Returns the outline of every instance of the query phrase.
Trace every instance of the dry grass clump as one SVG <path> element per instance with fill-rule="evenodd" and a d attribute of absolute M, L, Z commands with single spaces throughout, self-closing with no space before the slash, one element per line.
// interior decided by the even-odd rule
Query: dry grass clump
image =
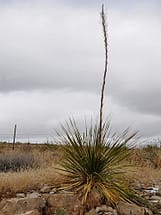
<path fill-rule="evenodd" d="M 161 170 L 160 172 L 161 166 L 161 148 L 156 145 L 147 145 L 143 148 L 139 149 L 133 149 L 132 152 L 126 161 L 130 164 L 129 171 L 127 171 L 128 177 L 130 177 L 130 181 L 134 181 L 136 180 L 138 182 L 148 186 L 157 185 L 158 185 L 158 182 L 160 187 L 161 182 L 160 177 L 161 179 Z"/>
<path fill-rule="evenodd" d="M 156 145 L 147 145 L 143 150 L 145 154 L 145 157 L 149 162 L 152 167 L 156 169 L 160 169 L 161 167 L 161 148 Z"/>
<path fill-rule="evenodd" d="M 128 172 L 127 173 L 129 180 L 130 178 L 129 182 L 131 185 L 131 182 L 134 186 L 140 184 L 140 186 L 147 187 L 155 186 L 160 186 L 161 184 L 161 171 L 152 167 L 148 166 L 142 167 L 136 166 L 138 167 L 130 167 Z"/>
<path fill-rule="evenodd" d="M 127 161 L 131 164 L 135 166 L 144 167 L 150 167 L 156 169 L 160 169 L 161 167 L 161 148 L 156 145 L 148 145 L 143 148 L 139 149 L 138 148 L 134 149 L 132 149 L 132 151 L 130 155 L 127 159 Z"/>
<path fill-rule="evenodd" d="M 61 146 L 56 145 L 52 144 L 24 144 L 18 143 L 20 144 L 15 144 L 15 150 L 12 150 L 12 144 L 2 144 L 1 142 L 0 147 L 0 161 L 3 160 L 3 156 L 4 157 L 9 161 L 13 158 L 16 160 L 19 160 L 19 157 L 21 161 L 25 160 L 27 164 L 27 160 L 30 167 L 30 164 L 32 168 L 35 167 L 47 167 L 53 164 L 54 162 L 54 164 L 58 163 L 61 158 L 62 160 L 62 155 L 63 157 Z M 1 168 L 0 170 L 1 172 Z"/>
<path fill-rule="evenodd" d="M 133 149 L 131 149 L 131 153 L 130 154 L 127 158 L 128 159 L 126 159 L 129 164 L 133 166 L 143 167 L 151 165 L 149 164 L 149 160 L 146 158 L 145 151 L 143 149 L 135 148 Z"/>
<path fill-rule="evenodd" d="M 63 180 L 63 176 L 62 178 L 55 170 L 55 167 L 53 166 L 54 167 L 43 168 L 26 170 L 18 172 L 12 172 L 4 173 L 0 173 L 0 179 L 1 177 L 0 184 L 0 194 L 1 198 L 7 196 L 11 196 L 18 192 L 26 192 L 30 190 L 36 190 L 40 188 L 45 184 L 48 184 L 57 187 L 59 187 Z"/>

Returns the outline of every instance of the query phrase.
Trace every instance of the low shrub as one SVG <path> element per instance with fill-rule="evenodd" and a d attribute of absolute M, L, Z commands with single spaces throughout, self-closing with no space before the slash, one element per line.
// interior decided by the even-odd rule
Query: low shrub
<path fill-rule="evenodd" d="M 19 171 L 23 169 L 33 168 L 38 167 L 38 163 L 36 161 L 34 157 L 31 153 L 15 152 L 16 153 L 0 154 L 0 171 L 2 172 L 15 171 Z"/>
<path fill-rule="evenodd" d="M 148 145 L 143 149 L 145 153 L 145 157 L 149 163 L 153 168 L 157 168 L 160 169 L 161 167 L 161 148 L 156 145 Z"/>

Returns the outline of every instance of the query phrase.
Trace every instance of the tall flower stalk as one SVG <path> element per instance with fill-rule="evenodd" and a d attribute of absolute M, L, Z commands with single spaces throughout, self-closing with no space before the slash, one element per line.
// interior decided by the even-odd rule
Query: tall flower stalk
<path fill-rule="evenodd" d="M 104 70 L 102 86 L 101 91 L 101 100 L 100 104 L 99 121 L 99 139 L 98 143 L 101 143 L 102 137 L 102 132 L 103 116 L 103 112 L 104 96 L 105 88 L 107 72 L 108 70 L 108 48 L 107 33 L 106 22 L 104 8 L 104 4 L 102 4 L 101 18 L 102 22 L 103 32 L 104 40 L 105 56 L 105 61 Z"/>

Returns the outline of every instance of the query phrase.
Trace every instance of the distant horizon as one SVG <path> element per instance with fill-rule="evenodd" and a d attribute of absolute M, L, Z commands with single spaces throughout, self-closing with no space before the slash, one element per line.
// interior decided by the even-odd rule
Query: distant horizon
<path fill-rule="evenodd" d="M 39 136 L 35 135 L 30 135 L 22 137 L 23 136 L 19 135 L 17 136 L 16 137 L 16 143 L 29 144 L 58 144 L 58 141 L 56 141 L 60 138 L 57 136 L 43 135 Z M 157 136 L 155 137 L 147 137 L 141 138 L 143 137 L 138 137 L 136 142 L 135 145 L 137 147 L 141 148 L 147 145 L 156 145 L 160 147 L 161 145 L 161 137 L 157 137 Z M 0 143 L 7 143 L 12 144 L 13 140 L 13 135 L 7 136 L 3 136 L 3 138 L 0 134 Z"/>

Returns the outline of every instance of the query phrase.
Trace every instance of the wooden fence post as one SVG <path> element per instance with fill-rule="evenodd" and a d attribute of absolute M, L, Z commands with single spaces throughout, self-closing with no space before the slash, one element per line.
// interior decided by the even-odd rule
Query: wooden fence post
<path fill-rule="evenodd" d="M 16 139 L 17 128 L 17 125 L 15 123 L 14 127 L 13 138 L 13 144 L 12 148 L 14 151 Z"/>

